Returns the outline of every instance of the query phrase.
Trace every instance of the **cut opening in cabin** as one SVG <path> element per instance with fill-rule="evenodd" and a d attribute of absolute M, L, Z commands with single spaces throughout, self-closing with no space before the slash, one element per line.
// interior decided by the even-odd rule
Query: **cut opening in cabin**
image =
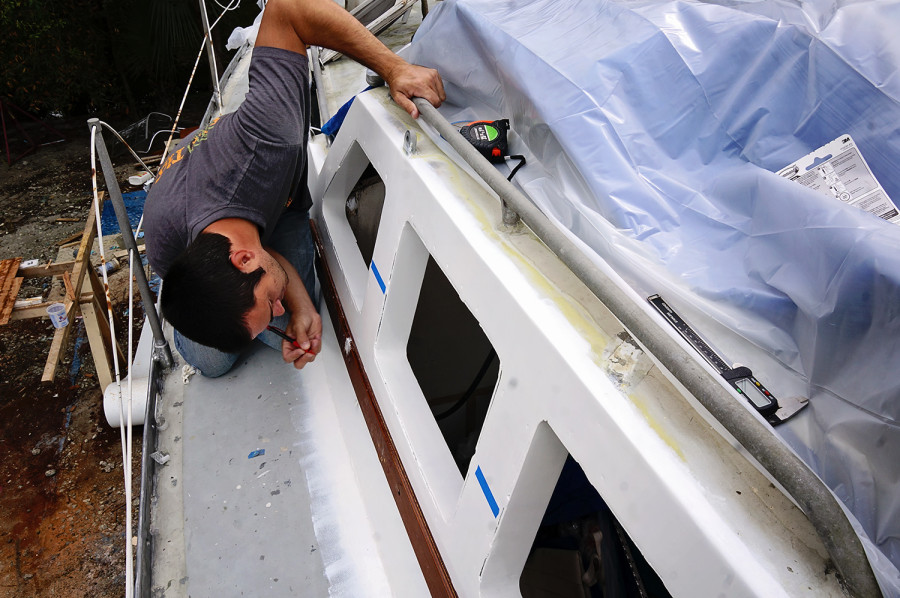
<path fill-rule="evenodd" d="M 465 476 L 487 413 L 500 371 L 499 360 L 492 345 L 474 316 L 461 299 L 434 259 L 429 256 L 407 346 L 407 359 L 461 474 Z"/>
<path fill-rule="evenodd" d="M 385 185 L 378 173 L 372 165 L 368 164 L 346 199 L 344 212 L 367 268 L 371 265 L 378 229 L 380 223 L 385 197 Z"/>
<path fill-rule="evenodd" d="M 569 455 L 566 460 L 544 514 L 520 578 L 520 590 L 523 598 L 569 597 L 574 598 L 639 598 L 643 597 L 666 598 L 670 596 L 660 579 L 644 558 L 588 479 L 579 464 Z"/>

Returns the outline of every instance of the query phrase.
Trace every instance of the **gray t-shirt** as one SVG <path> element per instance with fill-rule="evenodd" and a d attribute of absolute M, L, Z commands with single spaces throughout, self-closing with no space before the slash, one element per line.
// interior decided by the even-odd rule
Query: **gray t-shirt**
<path fill-rule="evenodd" d="M 283 210 L 289 205 L 294 209 L 307 210 L 311 204 L 306 181 L 306 143 L 308 134 L 309 102 L 308 61 L 304 55 L 273 47 L 258 47 L 253 50 L 249 72 L 249 91 L 238 110 L 212 121 L 208 127 L 196 132 L 168 157 L 149 192 L 144 211 L 144 223 L 148 258 L 153 269 L 164 279 L 170 265 L 208 225 L 220 219 L 236 217 L 256 223 L 264 245 Z"/>

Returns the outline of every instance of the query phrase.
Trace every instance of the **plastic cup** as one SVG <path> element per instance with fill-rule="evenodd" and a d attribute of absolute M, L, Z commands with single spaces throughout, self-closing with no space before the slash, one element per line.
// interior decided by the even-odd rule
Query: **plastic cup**
<path fill-rule="evenodd" d="M 65 306 L 61 303 L 54 303 L 47 307 L 47 312 L 55 328 L 63 328 L 68 325 L 68 321 L 66 313 Z"/>

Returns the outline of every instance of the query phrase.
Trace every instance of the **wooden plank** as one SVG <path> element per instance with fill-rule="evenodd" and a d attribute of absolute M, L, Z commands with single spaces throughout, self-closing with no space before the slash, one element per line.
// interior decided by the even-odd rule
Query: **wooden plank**
<path fill-rule="evenodd" d="M 0 261 L 0 292 L 8 286 L 7 280 L 12 277 L 16 277 L 17 269 L 23 258 L 19 257 L 17 258 L 11 258 Z"/>
<path fill-rule="evenodd" d="M 0 296 L 0 325 L 5 325 L 9 321 L 11 313 L 15 306 L 16 300 L 24 278 L 18 277 L 9 277 L 4 280 L 2 293 Z"/>
<path fill-rule="evenodd" d="M 92 294 L 92 300 L 79 303 L 93 360 L 101 389 L 105 389 L 113 380 L 113 372 L 111 354 L 108 343 L 108 326 L 100 326 L 105 325 L 106 321 L 104 312 L 96 301 Z M 105 329 L 107 334 L 103 334 Z"/>
<path fill-rule="evenodd" d="M 83 284 L 83 292 L 92 292 L 101 306 L 107 306 L 107 300 L 106 291 L 104 285 L 100 279 L 100 275 L 92 268 L 88 271 L 88 276 Z M 104 311 L 104 318 L 106 318 L 106 312 Z"/>
<path fill-rule="evenodd" d="M 99 326 L 107 342 L 107 348 L 110 356 L 113 349 L 117 352 L 118 359 L 120 363 L 128 363 L 117 341 L 112 336 L 108 322 L 108 312 L 111 303 L 107 295 L 104 285 L 99 276 L 94 269 L 90 269 L 88 278 L 85 280 L 83 288 L 83 296 L 92 291 L 93 301 L 98 313 Z"/>
<path fill-rule="evenodd" d="M 70 272 L 66 271 L 62 275 L 63 280 L 66 291 L 66 295 L 68 299 L 74 302 L 76 299 L 76 294 L 73 286 L 72 285 L 71 276 Z"/>
<path fill-rule="evenodd" d="M 125 249 L 121 249 L 114 252 L 113 257 L 121 261 L 123 258 L 127 258 L 129 254 L 129 250 Z M 138 245 L 137 248 L 139 254 L 145 253 L 145 245 Z"/>
<path fill-rule="evenodd" d="M 48 316 L 46 310 L 53 302 L 44 302 L 27 307 L 14 308 L 10 317 L 10 321 L 14 321 L 44 316 Z"/>
<path fill-rule="evenodd" d="M 6 324 L 9 320 L 12 311 L 23 279 L 16 276 L 19 264 L 23 258 L 19 257 L 0 261 L 0 325 Z"/>
<path fill-rule="evenodd" d="M 43 265 L 29 267 L 27 268 L 19 267 L 18 271 L 18 275 L 26 279 L 61 275 L 65 272 L 71 271 L 76 261 L 72 260 L 70 261 L 60 262 Z"/>
<path fill-rule="evenodd" d="M 11 287 L 14 279 L 17 275 L 19 263 L 23 260 L 21 257 L 6 259 L 0 261 L 0 297 L 5 296 L 8 291 Z"/>
<path fill-rule="evenodd" d="M 10 321 L 14 321 L 28 319 L 36 317 L 44 317 L 48 315 L 46 311 L 47 307 L 59 301 L 47 301 L 24 307 L 18 307 L 14 308 L 11 314 Z M 83 293 L 79 298 L 79 302 L 91 301 L 94 297 L 94 293 Z"/>
<path fill-rule="evenodd" d="M 75 289 L 81 289 L 86 271 L 92 267 L 90 261 L 90 250 L 96 235 L 96 202 L 92 202 L 77 253 L 71 275 L 72 287 Z M 105 194 L 101 192 L 99 195 L 100 209 L 102 210 Z M 67 306 L 71 300 L 67 300 Z"/>
<path fill-rule="evenodd" d="M 21 277 L 17 277 L 13 279 L 12 286 L 0 301 L 0 325 L 4 325 L 8 323 L 10 319 L 11 313 L 14 308 L 17 297 L 22 283 L 24 279 Z"/>
<path fill-rule="evenodd" d="M 69 324 L 65 327 L 56 329 L 50 348 L 42 377 L 42 382 L 51 382 L 55 377 L 56 370 L 62 351 L 66 344 L 70 332 L 73 327 L 73 323 L 75 312 L 75 304 L 67 301 L 66 313 Z"/>
<path fill-rule="evenodd" d="M 59 241 L 57 244 L 61 249 L 67 245 L 74 244 L 81 239 L 82 233 L 77 233 Z"/>
<path fill-rule="evenodd" d="M 72 287 L 76 289 L 81 289 L 87 269 L 91 269 L 90 258 L 90 249 L 96 234 L 96 201 L 94 201 L 89 209 L 85 226 L 83 231 L 71 277 Z M 45 366 L 42 378 L 43 382 L 52 381 L 55 375 L 60 356 L 72 325 L 75 302 L 67 296 L 63 302 L 70 325 L 57 330 L 54 336 Z M 102 208 L 105 194 L 100 192 L 99 197 L 100 207 Z"/>

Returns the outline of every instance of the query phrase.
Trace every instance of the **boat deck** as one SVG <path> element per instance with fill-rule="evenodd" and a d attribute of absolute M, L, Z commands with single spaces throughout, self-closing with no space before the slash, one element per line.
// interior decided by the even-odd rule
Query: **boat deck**
<path fill-rule="evenodd" d="M 165 541 L 154 542 L 153 596 L 166 596 L 311 595 L 427 595 L 427 591 L 361 415 L 326 313 L 323 350 L 313 366 L 298 372 L 284 364 L 279 354 L 259 343 L 228 375 L 214 380 L 193 374 L 185 384 L 180 366 L 167 376 L 162 408 L 166 413 L 166 423 L 159 433 L 158 449 L 170 458 L 157 475 L 157 499 L 153 506 L 154 536 Z M 386 576 L 389 570 L 407 571 L 401 580 L 389 580 Z M 373 524 L 378 521 L 377 541 Z"/>

